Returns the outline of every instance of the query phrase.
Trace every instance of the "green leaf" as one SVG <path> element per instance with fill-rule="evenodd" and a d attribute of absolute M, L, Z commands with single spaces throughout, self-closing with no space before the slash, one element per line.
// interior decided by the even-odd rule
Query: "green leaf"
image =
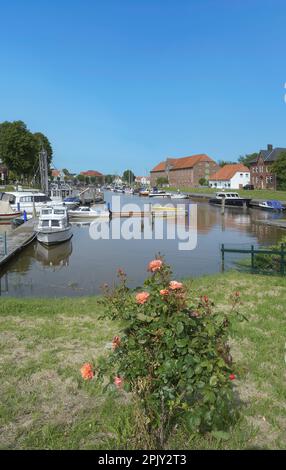
<path fill-rule="evenodd" d="M 184 330 L 184 326 L 182 322 L 178 322 L 176 327 L 176 331 L 178 335 L 182 333 Z"/>
<path fill-rule="evenodd" d="M 218 378 L 214 375 L 210 378 L 209 384 L 210 383 L 211 386 L 216 386 L 218 382 Z"/>

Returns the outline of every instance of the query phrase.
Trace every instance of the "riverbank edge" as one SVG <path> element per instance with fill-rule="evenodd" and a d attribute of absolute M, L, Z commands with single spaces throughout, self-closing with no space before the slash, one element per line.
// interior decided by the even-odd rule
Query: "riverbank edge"
<path fill-rule="evenodd" d="M 131 424 L 129 405 L 118 396 L 103 396 L 95 385 L 83 383 L 80 377 L 79 368 L 84 361 L 93 361 L 106 350 L 106 345 L 121 327 L 109 321 L 98 321 L 100 311 L 99 296 L 88 297 L 44 299 L 40 298 L 20 299 L 11 298 L 1 299 L 0 308 L 0 334 L 3 341 L 1 373 L 3 386 L 1 393 L 2 408 L 0 431 L 0 448 L 49 448 L 53 449 L 76 448 L 87 448 L 107 449 L 128 448 L 128 428 Z M 250 321 L 237 324 L 230 340 L 237 376 L 234 386 L 239 397 L 242 416 L 238 423 L 226 432 L 223 440 L 211 435 L 189 435 L 181 428 L 171 437 L 168 447 L 174 449 L 236 449 L 255 448 L 278 449 L 286 446 L 285 426 L 284 345 L 286 290 L 285 278 L 246 274 L 232 271 L 224 274 L 218 274 L 183 280 L 187 288 L 196 295 L 208 295 L 218 308 L 226 310 L 230 307 L 229 297 L 238 290 L 242 300 L 241 311 Z M 124 436 L 118 436 L 121 418 L 125 421 Z"/>

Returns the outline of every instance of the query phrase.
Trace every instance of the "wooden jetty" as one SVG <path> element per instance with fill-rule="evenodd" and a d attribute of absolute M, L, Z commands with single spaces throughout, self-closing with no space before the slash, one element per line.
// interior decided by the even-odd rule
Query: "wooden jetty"
<path fill-rule="evenodd" d="M 4 240 L 4 236 L 2 236 L 2 243 L 0 243 L 0 250 L 1 248 L 0 257 L 0 267 L 10 260 L 13 256 L 27 246 L 34 240 L 36 236 L 36 232 L 35 227 L 36 219 L 31 219 L 19 227 L 13 230 L 6 235 L 6 241 Z"/>
<path fill-rule="evenodd" d="M 185 216 L 187 215 L 187 211 L 177 210 L 179 211 L 173 210 L 174 211 L 162 210 L 155 210 L 157 211 L 152 210 L 152 211 L 145 212 L 147 211 L 131 211 L 111 212 L 111 217 L 114 218 L 114 217 L 118 218 L 126 218 L 137 217 L 141 218 L 148 217 L 168 217 Z"/>

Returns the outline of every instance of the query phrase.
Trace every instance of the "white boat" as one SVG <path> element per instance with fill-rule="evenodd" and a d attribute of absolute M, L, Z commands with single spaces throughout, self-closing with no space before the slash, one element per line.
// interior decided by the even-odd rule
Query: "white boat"
<path fill-rule="evenodd" d="M 157 190 L 159 191 L 154 191 L 149 193 L 149 197 L 162 198 L 169 198 L 173 195 L 170 193 L 165 192 L 167 191 L 161 190 Z"/>
<path fill-rule="evenodd" d="M 39 192 L 27 191 L 16 191 L 12 192 L 8 192 L 2 193 L 1 198 L 2 201 L 8 201 L 13 211 L 18 212 L 22 212 L 26 211 L 27 214 L 32 214 L 35 206 L 36 215 L 40 213 L 41 208 L 49 206 L 57 206 L 62 204 L 62 202 L 51 201 L 51 199 L 43 193 Z"/>
<path fill-rule="evenodd" d="M 1 199 L 0 204 L 0 223 L 9 223 L 13 220 L 22 215 L 20 211 L 16 212 L 10 205 L 8 201 L 2 201 Z"/>
<path fill-rule="evenodd" d="M 139 192 L 139 196 L 145 197 L 149 196 L 150 192 L 148 189 L 141 189 Z"/>
<path fill-rule="evenodd" d="M 185 194 L 179 192 L 171 194 L 171 199 L 189 199 L 189 196 Z"/>
<path fill-rule="evenodd" d="M 244 198 L 240 197 L 238 193 L 234 192 L 220 192 L 216 193 L 214 198 L 209 199 L 209 203 L 212 204 L 218 205 L 222 205 L 222 201 L 225 200 L 225 206 L 236 207 L 243 207 L 244 205 L 249 206 L 249 204 L 251 200 L 251 198 Z"/>
<path fill-rule="evenodd" d="M 125 194 L 129 194 L 133 195 L 134 193 L 134 189 L 130 188 L 125 188 L 124 191 Z"/>
<path fill-rule="evenodd" d="M 81 206 L 77 208 L 69 211 L 69 216 L 72 218 L 80 218 L 84 219 L 88 218 L 93 219 L 100 217 L 110 217 L 110 213 L 108 209 L 104 207 L 105 208 L 98 208 L 85 206 Z"/>
<path fill-rule="evenodd" d="M 264 201 L 259 203 L 259 206 L 261 209 L 273 211 L 283 211 L 284 209 L 284 208 L 280 201 L 274 200 L 267 200 L 269 201 Z"/>
<path fill-rule="evenodd" d="M 40 213 L 39 222 L 37 229 L 37 240 L 41 243 L 47 245 L 53 245 L 65 242 L 69 240 L 72 236 L 72 229 L 69 221 L 67 207 L 47 207 L 41 209 Z"/>

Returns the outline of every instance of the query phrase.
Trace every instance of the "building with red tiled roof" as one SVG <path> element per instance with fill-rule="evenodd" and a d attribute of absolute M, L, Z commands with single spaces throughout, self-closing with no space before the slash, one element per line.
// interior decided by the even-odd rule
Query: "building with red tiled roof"
<path fill-rule="evenodd" d="M 205 154 L 198 154 L 180 158 L 167 158 L 165 161 L 161 162 L 152 169 L 150 173 L 151 179 L 151 185 L 156 185 L 158 178 L 164 177 L 164 178 L 168 179 L 170 186 L 192 186 L 194 187 L 199 185 L 199 181 L 203 178 L 209 181 L 210 177 L 220 168 L 212 158 Z"/>
<path fill-rule="evenodd" d="M 102 178 L 103 174 L 97 171 L 91 170 L 87 170 L 89 171 L 84 171 L 80 173 L 82 175 L 88 177 L 97 177 L 101 176 Z"/>
<path fill-rule="evenodd" d="M 250 170 L 244 165 L 239 163 L 237 164 L 228 164 L 222 167 L 214 174 L 212 176 L 209 181 L 209 184 L 211 187 L 222 188 L 242 189 L 245 185 L 250 183 Z"/>

